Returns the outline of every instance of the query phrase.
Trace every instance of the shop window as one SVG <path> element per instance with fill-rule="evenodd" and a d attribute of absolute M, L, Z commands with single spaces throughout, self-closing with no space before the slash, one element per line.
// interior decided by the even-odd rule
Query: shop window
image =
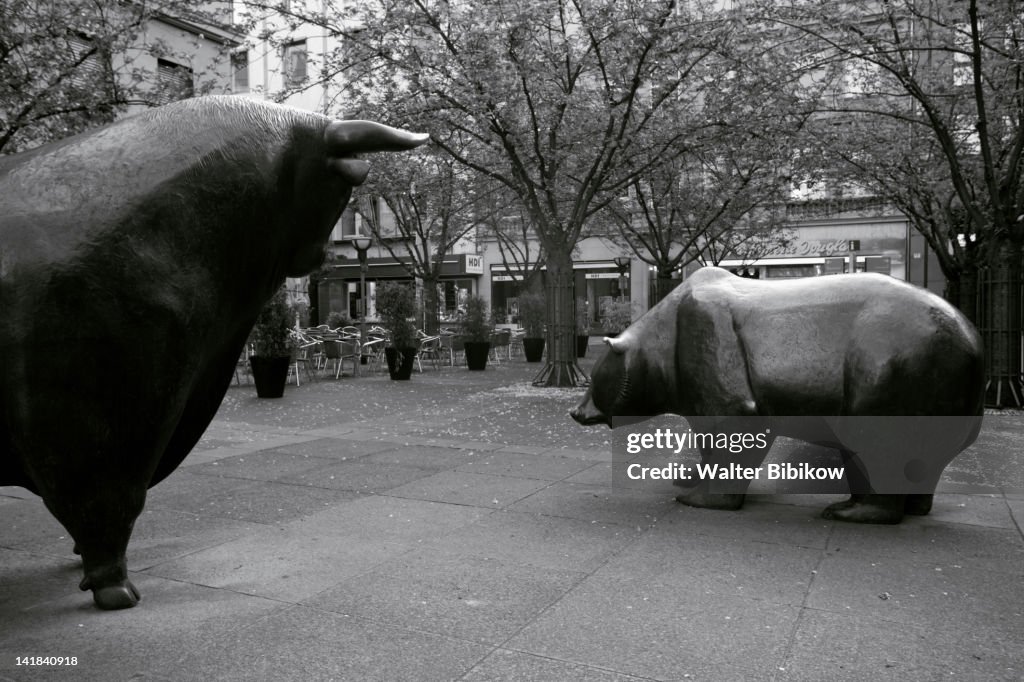
<path fill-rule="evenodd" d="M 765 273 L 766 277 L 775 279 L 812 277 L 821 274 L 821 266 L 813 264 L 804 264 L 800 265 L 793 265 L 777 266 L 769 265 L 765 267 Z"/>
<path fill-rule="evenodd" d="M 875 256 L 865 257 L 865 261 L 864 272 L 873 272 L 887 275 L 891 275 L 891 257 Z"/>

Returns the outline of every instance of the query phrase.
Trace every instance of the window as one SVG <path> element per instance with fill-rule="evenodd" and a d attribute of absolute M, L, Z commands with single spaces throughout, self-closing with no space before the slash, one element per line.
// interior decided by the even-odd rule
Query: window
<path fill-rule="evenodd" d="M 284 47 L 283 56 L 283 69 L 284 83 L 286 87 L 296 87 L 302 84 L 307 78 L 307 48 L 305 40 L 301 40 L 290 43 Z"/>
<path fill-rule="evenodd" d="M 331 240 L 335 242 L 340 242 L 355 236 L 359 234 L 356 228 L 356 214 L 352 206 L 347 206 L 335 226 L 331 234 Z"/>
<path fill-rule="evenodd" d="M 248 91 L 249 87 L 248 60 L 248 53 L 244 49 L 231 54 L 231 61 L 234 83 L 234 90 L 241 92 Z"/>
<path fill-rule="evenodd" d="M 157 76 L 158 88 L 157 101 L 162 104 L 190 97 L 194 95 L 193 72 L 190 67 L 172 62 L 164 59 L 158 59 Z"/>
<path fill-rule="evenodd" d="M 75 36 L 70 38 L 68 42 L 73 60 L 81 63 L 71 77 L 76 85 L 94 89 L 98 83 L 104 80 L 104 67 L 94 43 L 89 39 L 83 36 Z"/>
<path fill-rule="evenodd" d="M 390 209 L 383 200 L 378 197 L 364 197 L 359 201 L 358 217 L 356 221 L 357 231 L 367 235 L 375 234 L 381 238 L 395 238 L 400 236 L 394 213 Z"/>

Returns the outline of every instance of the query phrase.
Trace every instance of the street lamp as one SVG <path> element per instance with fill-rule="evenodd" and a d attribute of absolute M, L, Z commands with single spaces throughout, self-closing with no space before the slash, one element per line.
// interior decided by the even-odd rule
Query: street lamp
<path fill-rule="evenodd" d="M 627 256 L 618 256 L 613 259 L 615 264 L 619 271 L 619 282 L 621 298 L 625 300 L 626 284 L 626 276 L 627 270 L 630 264 L 630 258 Z"/>
<path fill-rule="evenodd" d="M 366 329 L 366 303 L 367 299 L 366 284 L 367 262 L 367 252 L 371 244 L 371 237 L 360 235 L 352 239 L 352 244 L 357 251 L 360 267 L 360 348 L 359 353 L 360 357 L 359 362 L 362 363 L 362 353 L 367 340 Z"/>

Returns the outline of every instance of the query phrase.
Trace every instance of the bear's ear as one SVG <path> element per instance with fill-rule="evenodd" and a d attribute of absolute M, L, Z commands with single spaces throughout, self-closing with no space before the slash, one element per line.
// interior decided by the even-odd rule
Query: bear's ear
<path fill-rule="evenodd" d="M 614 338 L 608 337 L 604 337 L 603 342 L 610 347 L 612 351 L 618 354 L 624 354 L 628 348 L 628 344 L 626 339 L 621 337 Z"/>

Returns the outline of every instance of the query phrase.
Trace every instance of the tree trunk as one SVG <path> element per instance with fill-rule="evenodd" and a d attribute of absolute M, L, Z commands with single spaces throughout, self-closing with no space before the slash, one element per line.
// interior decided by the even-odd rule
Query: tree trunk
<path fill-rule="evenodd" d="M 319 286 L 320 278 L 317 272 L 310 274 L 308 278 L 307 291 L 309 299 L 309 327 L 315 327 L 320 324 L 319 301 Z"/>
<path fill-rule="evenodd" d="M 973 324 L 978 324 L 978 271 L 972 267 L 962 269 L 955 277 L 947 277 L 944 298 L 960 310 Z"/>
<path fill-rule="evenodd" d="M 979 287 L 978 304 L 978 324 L 985 350 L 987 386 L 986 403 L 1000 408 L 1012 405 L 1018 407 L 1024 406 L 1024 383 L 1022 379 L 1022 295 L 1024 260 L 1021 247 L 1015 244 L 1005 243 L 995 250 L 994 258 L 985 270 Z"/>
<path fill-rule="evenodd" d="M 656 275 L 653 300 L 651 300 L 649 307 L 652 307 L 666 297 L 675 287 L 677 283 L 673 280 L 671 271 L 665 272 L 659 268 Z"/>
<path fill-rule="evenodd" d="M 576 356 L 574 280 L 571 253 L 568 249 L 557 249 L 548 252 L 545 290 L 547 309 L 547 332 L 546 336 L 547 358 L 545 366 L 533 381 L 534 386 L 563 387 L 573 387 L 587 384 L 590 380 L 578 365 Z"/>
<path fill-rule="evenodd" d="M 424 312 L 424 331 L 430 335 L 436 335 L 440 327 L 439 315 L 438 276 L 428 276 L 422 278 L 422 300 Z"/>

